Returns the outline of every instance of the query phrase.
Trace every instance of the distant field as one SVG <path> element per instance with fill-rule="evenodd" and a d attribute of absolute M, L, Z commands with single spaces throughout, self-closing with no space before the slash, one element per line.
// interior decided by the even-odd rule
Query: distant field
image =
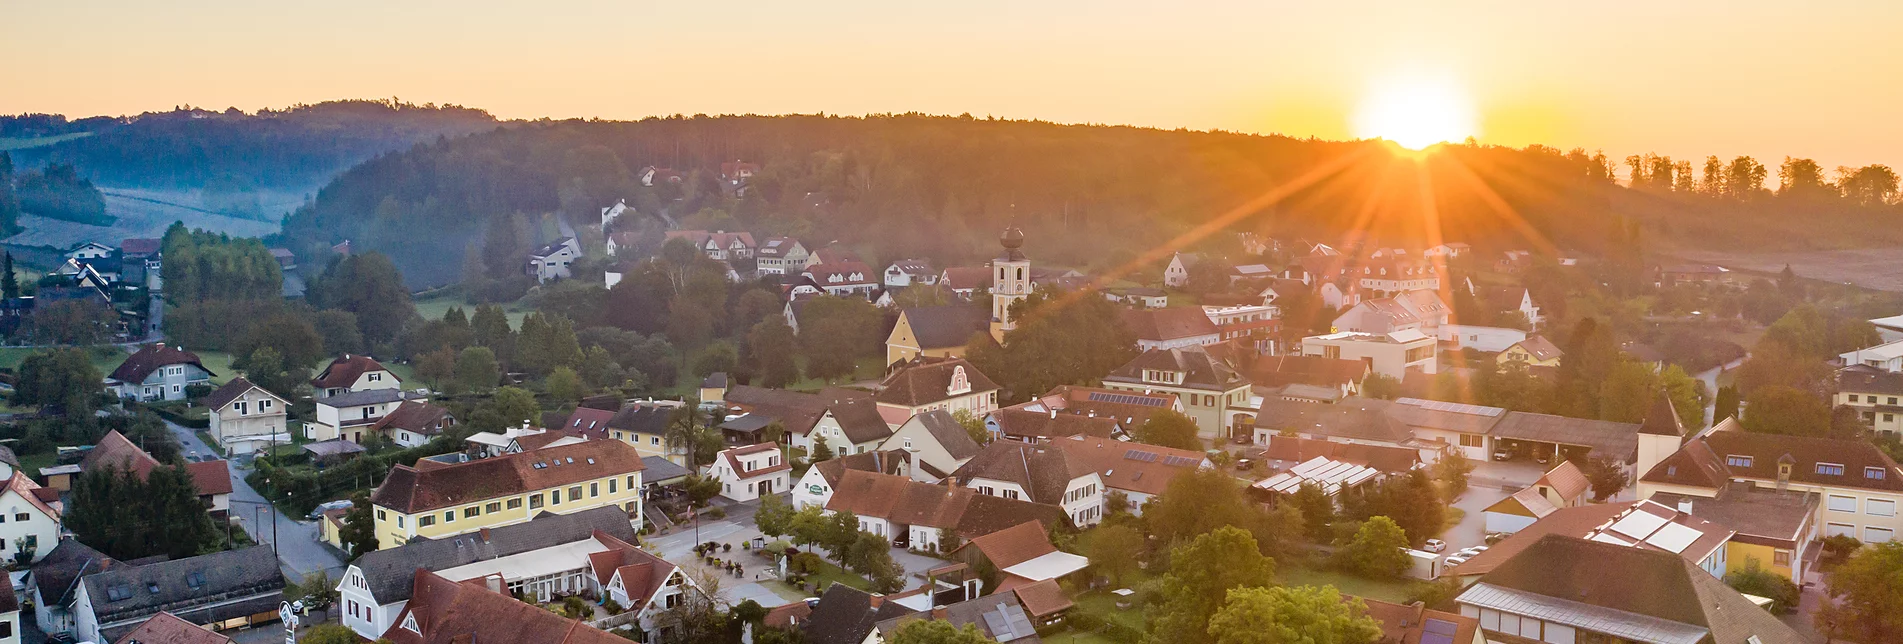
<path fill-rule="evenodd" d="M 0 137 L 0 151 L 19 150 L 51 145 L 63 141 L 90 136 L 92 132 L 79 132 L 43 137 L 18 138 L 14 137 Z"/>
<path fill-rule="evenodd" d="M 466 314 L 472 314 L 475 306 L 467 303 L 460 291 L 450 290 L 423 298 L 413 301 L 419 315 L 426 319 L 441 319 L 451 307 L 462 307 Z M 529 310 L 517 302 L 503 305 L 506 316 L 512 327 L 519 328 Z"/>
<path fill-rule="evenodd" d="M 105 198 L 108 214 L 117 218 L 113 226 L 95 226 L 30 215 L 21 215 L 19 222 L 24 231 L 0 242 L 10 246 L 66 249 L 89 240 L 115 245 L 127 238 L 160 236 L 173 221 L 182 221 L 189 227 L 206 229 L 244 237 L 260 237 L 277 232 L 280 227 L 277 223 L 213 214 L 185 207 L 145 200 L 150 199 L 177 204 L 197 203 L 197 198 L 189 191 L 112 190 Z"/>
<path fill-rule="evenodd" d="M 1800 278 L 1849 283 L 1869 289 L 1903 293 L 1903 272 L 1897 269 L 1903 265 L 1903 248 L 1877 248 L 1871 249 L 1772 252 L 1730 252 L 1685 250 L 1674 253 L 1687 260 L 1720 265 L 1735 270 L 1743 270 L 1769 275 L 1778 273 L 1788 264 Z"/>
<path fill-rule="evenodd" d="M 114 347 L 101 347 L 95 349 L 91 354 L 91 361 L 94 366 L 99 369 L 102 375 L 107 374 L 116 369 L 128 354 Z M 20 364 L 30 355 L 36 352 L 46 350 L 35 348 L 0 348 L 0 369 L 17 370 Z"/>

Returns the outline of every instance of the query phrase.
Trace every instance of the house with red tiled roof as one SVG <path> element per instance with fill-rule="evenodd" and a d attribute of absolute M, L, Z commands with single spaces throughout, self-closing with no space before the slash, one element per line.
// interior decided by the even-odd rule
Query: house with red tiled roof
<path fill-rule="evenodd" d="M 997 408 L 998 385 L 962 358 L 935 358 L 920 356 L 895 369 L 881 381 L 875 399 L 880 407 L 903 413 L 906 418 L 931 410 L 944 410 L 953 413 L 964 410 L 981 417 Z"/>
<path fill-rule="evenodd" d="M 1344 595 L 1344 600 L 1354 599 L 1363 602 L 1367 615 L 1381 625 L 1382 635 L 1374 644 L 1487 644 L 1478 619 L 1454 613 L 1429 609 L 1421 601 L 1405 605 L 1368 598 L 1360 598 Z"/>
<path fill-rule="evenodd" d="M 0 507 L 10 514 L 0 526 L 0 557 L 9 562 L 19 562 L 24 555 L 26 564 L 46 555 L 59 541 L 63 508 L 57 491 L 37 485 L 23 472 L 15 470 L 5 482 L 5 488 L 0 490 Z"/>
<path fill-rule="evenodd" d="M 1010 441 L 995 441 L 986 445 L 969 461 L 952 474 L 949 480 L 973 489 L 982 495 L 1060 506 L 1072 523 L 1081 527 L 1097 524 L 1103 519 L 1106 488 L 1102 477 L 1092 463 L 1050 445 L 1032 445 Z"/>
<path fill-rule="evenodd" d="M 910 549 L 934 552 L 940 548 L 943 536 L 952 535 L 967 541 L 1025 522 L 1049 528 L 1066 522 L 1064 510 L 1055 504 L 1037 502 L 1025 498 L 988 495 L 977 489 L 960 485 L 940 485 L 921 482 L 904 476 L 852 469 L 842 471 L 831 496 L 823 506 L 827 512 L 850 512 L 858 518 L 860 530 L 886 537 Z"/>
<path fill-rule="evenodd" d="M 205 398 L 202 402 L 209 412 L 208 432 L 216 444 L 228 454 L 244 454 L 267 448 L 274 442 L 289 444 L 292 440 L 286 428 L 290 403 L 287 399 L 254 384 L 243 376 L 234 378 Z"/>
<path fill-rule="evenodd" d="M 136 474 L 142 479 L 152 471 L 164 465 L 144 451 L 116 430 L 110 430 L 80 463 L 81 471 L 86 472 L 105 467 L 113 467 Z M 229 509 L 229 497 L 233 490 L 227 461 L 221 459 L 186 463 L 183 467 L 192 479 L 201 501 L 214 517 L 222 518 Z"/>
<path fill-rule="evenodd" d="M 787 490 L 792 468 L 776 443 L 762 443 L 720 451 L 709 471 L 710 476 L 721 483 L 720 496 L 736 501 L 744 502 Z"/>
<path fill-rule="evenodd" d="M 456 582 L 425 570 L 417 570 L 414 575 L 412 599 L 404 606 L 395 624 L 376 638 L 399 644 L 588 644 L 626 644 L 627 639 L 519 600 L 507 594 L 501 580 L 494 576 Z"/>
<path fill-rule="evenodd" d="M 1084 569 L 1090 564 L 1086 557 L 1061 551 L 1050 541 L 1047 527 L 1035 522 L 1025 522 L 986 535 L 975 537 L 952 552 L 952 556 L 982 570 L 981 563 L 987 563 L 1000 573 L 1000 580 L 994 592 L 1001 592 L 1040 582 L 1058 580 Z"/>
<path fill-rule="evenodd" d="M 106 389 L 121 398 L 145 401 L 168 400 L 182 400 L 186 398 L 186 388 L 193 385 L 208 384 L 215 374 L 204 367 L 197 354 L 160 342 L 142 346 L 109 374 L 105 380 Z"/>
<path fill-rule="evenodd" d="M 393 373 L 369 356 L 345 354 L 331 361 L 311 382 L 314 396 L 317 400 L 348 393 L 376 389 L 401 389 L 403 383 Z"/>
<path fill-rule="evenodd" d="M 1138 350 L 1166 349 L 1213 344 L 1222 340 L 1222 332 L 1200 306 L 1155 309 L 1125 309 L 1121 313 L 1124 323 L 1136 338 Z"/>
<path fill-rule="evenodd" d="M 444 463 L 423 459 L 414 466 L 396 464 L 370 497 L 375 509 L 375 532 L 381 548 L 395 547 L 419 536 L 435 539 L 528 521 L 543 512 L 569 513 L 606 506 L 621 508 L 637 526 L 642 520 L 641 487 L 644 465 L 640 453 L 624 442 L 609 440 L 586 440 L 461 462 Z"/>
<path fill-rule="evenodd" d="M 449 410 L 426 401 L 408 400 L 400 403 L 371 426 L 372 430 L 403 447 L 420 447 L 457 423 Z"/>
<path fill-rule="evenodd" d="M 829 295 L 840 296 L 854 296 L 870 299 L 873 292 L 879 289 L 880 273 L 868 265 L 858 261 L 836 261 L 809 265 L 803 272 L 803 276 L 811 280 L 815 286 Z"/>
<path fill-rule="evenodd" d="M 978 288 L 989 288 L 991 280 L 991 275 L 989 266 L 963 266 L 959 267 L 949 267 L 943 270 L 937 281 L 962 298 L 970 299 Z"/>
<path fill-rule="evenodd" d="M 1096 436 L 1075 435 L 1050 441 L 1050 445 L 1064 452 L 1072 462 L 1094 470 L 1098 473 L 1106 490 L 1124 495 L 1131 513 L 1140 515 L 1143 504 L 1162 493 L 1178 475 L 1212 466 L 1203 453 L 1194 451 L 1116 440 Z"/>
<path fill-rule="evenodd" d="M 197 625 L 166 612 L 161 611 L 118 639 L 115 644 L 228 644 L 233 641 L 228 637 L 203 626 Z"/>

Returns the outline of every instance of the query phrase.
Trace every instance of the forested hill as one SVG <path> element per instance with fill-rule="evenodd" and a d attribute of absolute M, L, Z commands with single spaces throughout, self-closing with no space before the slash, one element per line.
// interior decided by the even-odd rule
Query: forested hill
<path fill-rule="evenodd" d="M 442 136 L 456 136 L 496 127 L 497 121 L 484 111 L 454 106 L 416 105 L 392 101 L 346 100 L 245 114 L 235 109 L 219 112 L 190 108 L 119 118 L 95 117 L 73 120 L 57 115 L 0 116 L 0 139 L 54 141 L 13 150 L 14 164 L 32 169 L 52 162 L 74 166 L 84 176 L 105 187 L 168 189 L 211 188 L 218 190 L 282 189 L 303 190 L 319 186 L 341 171 L 378 154 Z"/>
<path fill-rule="evenodd" d="M 1894 242 L 1897 226 L 1871 236 L 1856 230 L 1872 221 L 1893 220 L 1898 210 L 1886 201 L 1863 207 L 1843 198 L 1784 198 L 1758 187 L 1724 191 L 1724 166 L 1711 184 L 1673 179 L 1687 165 L 1648 156 L 1634 159 L 1644 170 L 1637 190 L 1613 180 L 1623 164 L 1584 152 L 1461 145 L 1415 155 L 1378 142 L 1332 142 L 1269 136 L 908 115 L 855 118 L 816 116 L 667 118 L 630 122 L 536 122 L 425 144 L 377 157 L 345 172 L 287 220 L 285 233 L 301 254 L 347 238 L 357 247 L 382 250 L 394 257 L 413 287 L 449 283 L 483 262 L 520 262 L 482 241 L 498 216 L 562 213 L 576 223 L 592 222 L 598 209 L 621 197 L 650 215 L 663 208 L 687 226 L 794 235 L 815 245 L 834 241 L 857 246 L 875 262 L 918 255 L 944 265 L 981 260 L 994 248 L 996 231 L 1010 220 L 1027 228 L 1029 254 L 1054 264 L 1107 269 L 1229 212 L 1219 227 L 1336 242 L 1353 232 L 1398 244 L 1460 239 L 1482 248 L 1525 248 L 1628 255 L 1654 241 L 1739 249 L 1798 243 L 1842 245 Z M 743 196 L 719 179 L 720 164 L 737 161 L 761 164 Z M 680 184 L 641 185 L 645 165 L 673 169 L 686 175 Z M 479 261 L 463 264 L 463 254 L 482 248 Z"/>

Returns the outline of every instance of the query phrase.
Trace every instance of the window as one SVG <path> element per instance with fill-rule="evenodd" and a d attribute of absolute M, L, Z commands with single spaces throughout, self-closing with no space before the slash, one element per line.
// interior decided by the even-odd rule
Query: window
<path fill-rule="evenodd" d="M 473 518 L 478 517 L 481 513 L 481 508 L 475 506 L 471 506 L 463 510 L 463 518 Z"/>
<path fill-rule="evenodd" d="M 1877 480 L 1882 480 L 1886 478 L 1885 468 L 1880 467 L 1870 466 L 1864 468 L 1864 477 L 1868 479 Z"/>
<path fill-rule="evenodd" d="M 16 513 L 14 516 L 14 520 L 17 522 L 25 522 L 30 521 L 31 517 L 28 513 Z"/>
<path fill-rule="evenodd" d="M 637 487 L 635 481 L 635 475 L 627 475 L 625 479 L 627 488 L 630 490 L 633 490 Z"/>
<path fill-rule="evenodd" d="M 1888 542 L 1894 540 L 1894 530 L 1887 528 L 1866 526 L 1864 532 L 1864 537 L 1862 540 L 1866 543 L 1871 543 L 1875 544 Z"/>
<path fill-rule="evenodd" d="M 446 523 L 450 523 L 455 521 L 456 519 L 454 510 L 448 510 L 443 512 L 443 521 Z"/>
<path fill-rule="evenodd" d="M 419 528 L 432 526 L 435 522 L 435 517 L 432 515 L 427 515 L 420 517 L 418 522 Z"/>
<path fill-rule="evenodd" d="M 519 498 L 512 498 L 507 501 L 506 507 L 509 509 L 516 509 L 522 507 L 522 500 Z"/>
<path fill-rule="evenodd" d="M 617 490 L 616 490 L 618 481 L 611 478 L 607 480 L 608 486 L 608 494 L 615 494 Z"/>
<path fill-rule="evenodd" d="M 234 408 L 240 416 L 248 415 L 248 406 L 246 402 L 242 401 L 239 401 L 234 404 Z"/>
<path fill-rule="evenodd" d="M 590 498 L 599 497 L 599 483 L 591 482 L 589 485 L 589 494 Z"/>
<path fill-rule="evenodd" d="M 1484 447 L 1484 435 L 1462 433 L 1459 437 L 1459 443 L 1461 447 Z"/>
<path fill-rule="evenodd" d="M 1788 567 L 1791 562 L 1792 550 L 1776 549 L 1774 552 L 1774 565 Z"/>
<path fill-rule="evenodd" d="M 582 487 L 578 485 L 569 488 L 568 497 L 571 502 L 577 501 L 582 498 Z"/>
<path fill-rule="evenodd" d="M 1726 455 L 1726 465 L 1734 467 L 1751 467 L 1754 462 L 1754 457 L 1747 455 Z"/>
<path fill-rule="evenodd" d="M 1838 523 L 1827 523 L 1824 531 L 1826 537 L 1837 536 L 1848 536 L 1855 537 L 1854 527 L 1848 524 Z"/>
<path fill-rule="evenodd" d="M 1815 466 L 1815 472 L 1820 475 L 1840 476 L 1844 474 L 1844 466 L 1840 464 L 1818 462 Z"/>
<path fill-rule="evenodd" d="M 1892 405 L 1898 405 L 1898 397 L 1892 396 L 1887 398 L 1887 404 Z"/>
<path fill-rule="evenodd" d="M 1892 517 L 1896 516 L 1896 502 L 1892 500 L 1878 499 L 1868 499 L 1865 506 L 1866 514 L 1874 516 L 1888 517 Z"/>
<path fill-rule="evenodd" d="M 562 494 L 560 489 L 550 490 L 549 497 L 549 503 L 552 505 L 561 504 Z"/>
<path fill-rule="evenodd" d="M 403 528 L 405 524 L 405 518 L 400 515 L 396 519 L 396 524 L 398 528 Z"/>
<path fill-rule="evenodd" d="M 1015 490 L 1008 489 L 1003 491 L 1003 498 L 1014 500 L 1019 499 L 1019 493 Z"/>
<path fill-rule="evenodd" d="M 650 445 L 657 446 L 661 444 L 661 440 L 659 436 L 650 437 Z"/>
<path fill-rule="evenodd" d="M 368 382 L 381 382 L 381 373 L 372 372 L 372 373 L 367 374 L 367 378 Z"/>
<path fill-rule="evenodd" d="M 540 508 L 544 505 L 542 496 L 539 494 L 529 495 L 529 509 L 535 509 Z"/>
<path fill-rule="evenodd" d="M 501 511 L 501 502 L 491 502 L 486 505 L 484 511 L 492 514 Z"/>
<path fill-rule="evenodd" d="M 996 496 L 994 489 L 990 486 L 985 486 L 981 485 L 978 489 L 980 494 L 991 496 Z"/>
<path fill-rule="evenodd" d="M 1851 496 L 1837 495 L 1833 494 L 1828 496 L 1827 507 L 1830 511 L 1843 512 L 1857 512 L 1857 507 L 1856 498 Z"/>

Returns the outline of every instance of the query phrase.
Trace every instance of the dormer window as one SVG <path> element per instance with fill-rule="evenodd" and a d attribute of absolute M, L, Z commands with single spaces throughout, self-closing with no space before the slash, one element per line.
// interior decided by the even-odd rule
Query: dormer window
<path fill-rule="evenodd" d="M 1733 467 L 1752 467 L 1754 460 L 1752 456 L 1744 455 L 1727 455 L 1726 460 L 1726 465 Z"/>
<path fill-rule="evenodd" d="M 959 395 L 971 392 L 971 387 L 968 378 L 962 365 L 954 367 L 948 389 L 948 394 L 953 395 Z"/>
<path fill-rule="evenodd" d="M 1881 467 L 1873 467 L 1864 467 L 1864 475 L 1866 479 L 1877 480 L 1882 480 L 1886 478 L 1886 470 Z"/>
<path fill-rule="evenodd" d="M 1815 466 L 1815 472 L 1820 475 L 1840 476 L 1844 474 L 1845 468 L 1842 464 L 1826 463 L 1819 462 Z"/>

